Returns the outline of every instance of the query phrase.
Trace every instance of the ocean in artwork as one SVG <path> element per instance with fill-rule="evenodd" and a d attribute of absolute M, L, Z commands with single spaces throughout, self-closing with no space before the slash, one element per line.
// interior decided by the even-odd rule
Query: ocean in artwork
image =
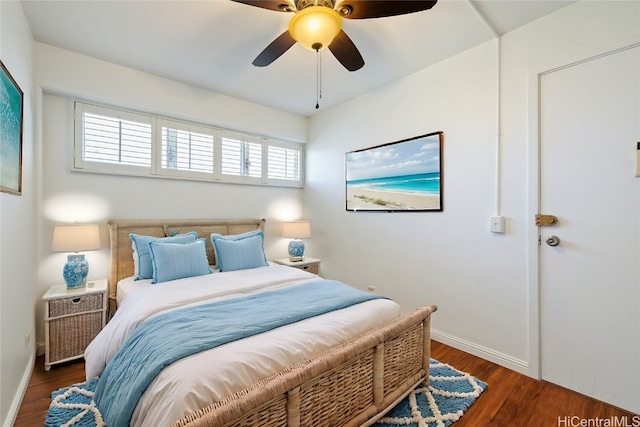
<path fill-rule="evenodd" d="M 357 188 L 384 191 L 406 193 L 411 193 L 421 195 L 440 195 L 440 172 L 426 173 L 363 179 L 347 181 L 347 188 L 353 189 Z"/>
<path fill-rule="evenodd" d="M 0 185 L 4 189 L 10 190 L 15 192 L 20 190 L 20 172 L 22 103 L 22 93 L 15 87 L 3 68 L 0 73 L 0 181 Z"/>

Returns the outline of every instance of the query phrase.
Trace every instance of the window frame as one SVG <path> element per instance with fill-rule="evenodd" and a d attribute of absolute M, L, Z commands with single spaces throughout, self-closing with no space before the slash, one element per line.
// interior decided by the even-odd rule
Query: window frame
<path fill-rule="evenodd" d="M 266 171 L 264 166 L 265 152 L 265 143 L 266 139 L 251 135 L 245 134 L 241 132 L 226 130 L 220 131 L 220 148 L 221 152 L 220 165 L 220 180 L 225 182 L 246 183 L 257 185 L 266 184 L 265 175 Z M 229 139 L 236 140 L 236 138 L 241 139 L 243 143 L 261 145 L 261 158 L 260 171 L 261 173 L 259 177 L 255 176 L 238 174 L 225 174 L 222 170 L 222 160 L 224 156 L 222 152 L 222 139 Z"/>
<path fill-rule="evenodd" d="M 263 145 L 263 150 L 267 151 L 263 155 L 263 162 L 268 163 L 262 166 L 266 173 L 262 173 L 265 177 L 267 185 L 282 186 L 286 186 L 288 182 L 295 181 L 297 180 L 291 180 L 279 178 L 269 178 L 268 161 L 269 161 L 268 154 L 269 147 L 274 147 L 287 150 L 294 150 L 297 148 L 292 144 L 280 141 L 270 140 L 268 144 Z M 298 150 L 299 159 L 298 168 L 299 168 L 298 175 L 298 180 L 302 185 L 304 177 L 305 153 L 305 149 Z"/>
<path fill-rule="evenodd" d="M 156 168 L 154 174 L 165 177 L 180 178 L 209 181 L 220 179 L 217 175 L 216 160 L 216 140 L 218 131 L 214 128 L 170 119 L 158 118 L 157 135 L 158 148 L 155 153 L 155 161 L 153 163 Z M 162 163 L 163 150 L 162 149 L 162 133 L 163 127 L 167 127 L 185 132 L 190 132 L 207 135 L 211 135 L 213 138 L 212 154 L 213 160 L 213 168 L 211 172 L 206 172 L 200 171 L 169 168 L 163 168 Z"/>
<path fill-rule="evenodd" d="M 151 116 L 107 107 L 75 102 L 73 115 L 75 124 L 73 159 L 72 165 L 75 170 L 128 175 L 147 176 L 153 174 L 153 161 L 150 162 L 150 166 L 138 166 L 116 163 L 91 161 L 83 158 L 84 141 L 83 140 L 83 122 L 82 118 L 84 112 L 148 124 L 151 126 L 151 158 L 154 154 L 153 131 L 155 124 L 155 119 Z M 80 140 L 80 145 L 76 142 Z"/>
<path fill-rule="evenodd" d="M 72 171 L 172 179 L 181 179 L 214 182 L 269 186 L 304 188 L 304 144 L 273 139 L 263 136 L 167 117 L 165 117 L 76 100 L 72 102 L 74 127 Z M 84 141 L 83 136 L 83 121 L 85 113 L 94 114 L 147 124 L 151 126 L 151 140 L 150 167 L 89 160 L 83 158 Z M 213 169 L 212 173 L 194 170 L 162 168 L 162 127 L 213 136 Z M 225 136 L 235 135 L 247 142 L 261 145 L 261 176 L 256 176 L 222 174 L 222 161 L 223 155 L 222 140 Z M 269 150 L 270 146 L 297 151 L 299 158 L 299 179 L 285 179 L 269 178 Z"/>

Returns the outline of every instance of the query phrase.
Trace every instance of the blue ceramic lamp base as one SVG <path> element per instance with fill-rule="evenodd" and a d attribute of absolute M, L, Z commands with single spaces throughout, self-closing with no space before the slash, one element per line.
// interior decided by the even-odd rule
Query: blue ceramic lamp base
<path fill-rule="evenodd" d="M 304 261 L 304 248 L 305 250 L 304 244 L 302 240 L 296 239 L 290 241 L 288 246 L 289 260 L 293 262 L 298 261 Z"/>
<path fill-rule="evenodd" d="M 67 262 L 63 268 L 63 276 L 68 289 L 80 288 L 85 286 L 89 268 L 89 264 L 84 255 L 69 255 L 67 258 Z"/>

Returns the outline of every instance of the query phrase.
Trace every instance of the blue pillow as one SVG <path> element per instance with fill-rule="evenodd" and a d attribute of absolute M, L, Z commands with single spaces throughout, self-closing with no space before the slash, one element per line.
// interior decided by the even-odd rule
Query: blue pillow
<path fill-rule="evenodd" d="M 159 283 L 189 277 L 199 276 L 211 273 L 206 255 L 206 250 L 205 239 L 200 239 L 189 243 L 169 243 L 162 241 L 151 241 L 149 245 L 153 269 L 152 283 Z"/>
<path fill-rule="evenodd" d="M 230 271 L 254 268 L 268 265 L 264 249 L 264 233 L 260 230 L 257 230 L 237 235 L 231 235 L 225 236 L 217 234 L 212 234 L 211 239 L 216 253 L 217 267 L 220 271 Z"/>
<path fill-rule="evenodd" d="M 169 242 L 174 243 L 186 243 L 195 241 L 198 237 L 195 232 L 189 232 L 189 233 L 163 238 L 139 235 L 132 233 L 129 236 L 132 241 L 134 264 L 134 280 L 149 279 L 153 277 L 153 270 L 150 252 L 149 249 L 149 243 L 153 241 Z"/>

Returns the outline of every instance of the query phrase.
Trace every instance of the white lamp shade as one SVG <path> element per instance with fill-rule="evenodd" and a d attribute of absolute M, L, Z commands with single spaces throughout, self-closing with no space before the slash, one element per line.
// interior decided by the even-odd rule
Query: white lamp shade
<path fill-rule="evenodd" d="M 311 236 L 310 225 L 308 221 L 296 221 L 294 222 L 287 222 L 283 224 L 283 237 L 288 238 L 294 238 L 298 239 L 307 238 Z"/>
<path fill-rule="evenodd" d="M 98 225 L 92 224 L 90 225 L 81 225 L 59 226 L 55 226 L 53 235 L 52 250 L 56 252 L 78 252 L 83 251 L 96 250 L 100 248 L 100 237 Z"/>
<path fill-rule="evenodd" d="M 338 13 L 334 10 L 328 7 L 322 6 L 308 6 L 295 14 L 291 20 L 289 26 L 289 32 L 292 38 L 298 42 L 307 49 L 315 51 L 328 47 L 341 30 L 341 19 Z"/>

